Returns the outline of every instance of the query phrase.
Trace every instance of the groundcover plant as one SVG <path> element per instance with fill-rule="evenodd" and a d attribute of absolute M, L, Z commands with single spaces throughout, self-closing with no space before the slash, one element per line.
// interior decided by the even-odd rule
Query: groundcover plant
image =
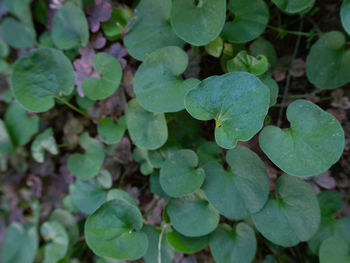
<path fill-rule="evenodd" d="M 59 262 L 87 262 L 110 263 L 142 262 L 151 263 L 350 263 L 350 100 L 350 0 L 108 0 L 1 0 L 0 8 L 0 263 Z"/>

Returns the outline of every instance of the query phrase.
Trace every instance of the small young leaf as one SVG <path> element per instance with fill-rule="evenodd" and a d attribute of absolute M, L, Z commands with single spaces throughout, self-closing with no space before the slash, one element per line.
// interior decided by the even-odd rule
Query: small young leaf
<path fill-rule="evenodd" d="M 14 95 L 20 104 L 29 111 L 38 112 L 43 112 L 51 109 L 54 105 L 54 97 L 62 95 L 69 95 L 73 91 L 75 80 L 73 66 L 69 60 L 61 51 L 49 48 L 40 48 L 31 52 L 29 56 L 18 59 L 14 65 L 11 80 L 11 87 Z"/>
<path fill-rule="evenodd" d="M 287 110 L 287 119 L 291 122 L 291 127 L 283 131 L 279 127 L 273 126 L 268 126 L 264 128 L 259 137 L 259 142 L 260 146 L 266 155 L 281 169 L 290 175 L 301 176 L 311 176 L 320 174 L 329 169 L 329 167 L 339 160 L 344 148 L 344 132 L 341 126 L 334 116 L 324 111 L 316 105 L 309 101 L 303 100 L 297 100 L 290 104 Z"/>
<path fill-rule="evenodd" d="M 96 255 L 121 260 L 127 259 L 132 260 L 140 258 L 146 254 L 148 246 L 148 239 L 146 234 L 140 231 L 142 227 L 142 216 L 138 208 L 130 204 L 126 201 L 122 199 L 113 199 L 105 203 L 89 216 L 85 224 L 85 237 L 88 245 Z"/>
<path fill-rule="evenodd" d="M 55 138 L 54 137 L 52 128 L 48 128 L 43 132 L 36 137 L 31 145 L 31 150 L 33 158 L 33 159 L 40 163 L 43 163 L 45 154 L 44 155 L 45 150 L 46 150 L 52 154 L 55 155 L 59 152 L 58 151 Z"/>
<path fill-rule="evenodd" d="M 98 140 L 91 138 L 87 132 L 84 132 L 80 137 L 80 143 L 81 147 L 85 150 L 85 154 L 80 154 L 76 153 L 71 155 L 68 160 L 68 167 L 71 173 L 78 178 L 84 180 L 89 179 L 95 177 L 98 173 L 104 161 L 105 155 L 105 151 L 103 146 Z"/>
<path fill-rule="evenodd" d="M 209 203 L 204 197 L 200 191 L 193 194 L 188 195 L 180 198 L 171 199 L 167 207 L 167 212 L 169 216 L 171 223 L 175 230 L 184 235 L 190 237 L 194 237 L 203 236 L 208 234 L 212 232 L 217 226 L 219 222 L 219 215 L 213 207 Z"/>
<path fill-rule="evenodd" d="M 215 135 L 216 142 L 223 148 L 234 148 L 238 141 L 246 141 L 252 138 L 261 128 L 269 107 L 269 89 L 256 77 L 250 73 L 242 72 L 234 72 L 218 76 L 213 76 L 204 80 L 197 86 L 188 92 L 185 98 L 185 106 L 187 111 L 195 118 L 201 120 L 206 120 L 215 119 L 216 122 Z"/>
<path fill-rule="evenodd" d="M 308 241 L 316 232 L 320 223 L 320 208 L 315 194 L 312 188 L 305 182 L 298 178 L 284 174 L 276 181 L 276 191 L 277 199 L 271 197 L 262 210 L 252 216 L 254 223 L 258 230 L 265 238 L 278 245 L 286 247 L 297 245 L 299 242 Z"/>
<path fill-rule="evenodd" d="M 183 0 L 172 1 L 171 14 L 171 24 L 176 34 L 185 41 L 192 45 L 199 46 L 205 45 L 216 38 L 220 33 L 224 25 L 226 14 L 226 0 L 218 0 L 206 1 L 200 0 L 197 5 L 193 1 Z"/>
<path fill-rule="evenodd" d="M 61 209 L 56 209 L 51 213 L 50 217 L 50 221 L 56 221 L 60 223 L 65 229 L 69 237 L 69 241 L 70 247 L 74 244 L 79 240 L 79 230 L 78 225 L 75 218 L 74 218 L 72 214 L 65 210 Z"/>
<path fill-rule="evenodd" d="M 150 149 L 155 149 L 159 148 L 166 142 L 168 135 L 168 131 L 166 122 L 165 117 L 163 113 L 154 113 L 147 111 L 141 107 L 136 99 L 130 100 L 125 110 L 126 122 L 130 136 L 134 144 L 141 148 Z M 142 129 L 139 128 L 142 127 Z"/>
<path fill-rule="evenodd" d="M 217 58 L 221 56 L 223 49 L 223 40 L 220 36 L 218 37 L 209 43 L 205 45 L 205 51 L 210 55 Z"/>
<path fill-rule="evenodd" d="M 92 77 L 88 77 L 83 80 L 82 85 L 82 89 L 85 95 L 89 98 L 93 100 L 99 100 L 104 99 L 108 97 L 114 93 L 118 88 L 121 80 L 122 74 L 122 69 L 120 63 L 115 58 L 110 55 L 106 53 L 98 53 L 93 59 L 92 64 L 94 69 L 101 74 L 101 78 Z"/>
<path fill-rule="evenodd" d="M 0 119 L 0 155 L 2 154 L 6 154 L 10 152 L 13 148 L 10 136 L 9 135 L 6 127 L 4 122 Z"/>
<path fill-rule="evenodd" d="M 152 173 L 154 168 L 151 164 L 149 160 L 148 153 L 149 151 L 145 149 L 137 147 L 135 147 L 133 153 L 134 160 L 140 164 L 140 172 L 144 175 L 148 175 Z"/>
<path fill-rule="evenodd" d="M 96 179 L 99 184 L 106 189 L 108 189 L 112 187 L 113 181 L 112 176 L 109 172 L 109 171 L 104 169 L 100 171 L 97 176 Z"/>
<path fill-rule="evenodd" d="M 348 34 L 350 35 L 350 0 L 344 0 L 341 7 L 340 12 L 341 20 L 343 27 Z"/>
<path fill-rule="evenodd" d="M 228 72 L 248 72 L 255 75 L 261 75 L 267 71 L 268 67 L 268 63 L 267 59 L 264 55 L 260 55 L 256 58 L 252 56 L 248 55 L 248 53 L 244 50 L 240 52 L 232 59 L 227 61 L 227 68 Z"/>
<path fill-rule="evenodd" d="M 220 225 L 214 232 L 211 237 L 210 246 L 211 253 L 217 263 L 229 263 L 233 262 L 248 263 L 252 262 L 257 249 L 257 243 L 254 231 L 248 224 L 242 222 L 238 223 L 234 232 L 229 225 L 225 224 Z"/>
<path fill-rule="evenodd" d="M 319 255 L 320 263 L 350 263 L 350 247 L 345 241 L 345 240 L 339 237 L 332 237 L 330 238 L 329 238 L 323 242 L 320 248 Z"/>
<path fill-rule="evenodd" d="M 105 117 L 105 118 L 99 120 L 97 128 L 98 134 L 104 143 L 109 144 L 114 144 L 121 140 L 127 127 L 126 126 L 126 121 L 124 116 L 122 116 L 117 123 L 113 121 L 113 119 L 109 117 Z"/>
<path fill-rule="evenodd" d="M 273 67 L 275 64 L 277 60 L 277 54 L 275 49 L 271 42 L 268 41 L 262 38 L 259 38 L 252 42 L 249 47 L 250 53 L 254 56 L 265 55 L 263 56 L 267 57 L 270 67 Z"/>
<path fill-rule="evenodd" d="M 175 112 L 184 109 L 184 96 L 188 91 L 199 83 L 199 80 L 193 79 L 183 80 L 178 76 L 185 71 L 188 64 L 188 58 L 186 53 L 178 47 L 164 47 L 151 53 L 139 67 L 135 75 L 134 82 L 134 91 L 139 102 L 146 110 L 153 112 Z"/>
<path fill-rule="evenodd" d="M 199 237 L 187 237 L 177 232 L 173 229 L 171 231 L 167 232 L 166 236 L 168 241 L 172 247 L 181 252 L 190 254 L 195 253 L 203 249 L 208 245 L 209 241 L 209 235 L 207 235 Z"/>
<path fill-rule="evenodd" d="M 198 156 L 191 150 L 180 150 L 172 154 L 165 162 L 162 166 L 160 172 L 160 183 L 163 189 L 169 196 L 174 197 L 180 197 L 192 193 L 200 188 L 205 178 L 205 174 L 203 168 L 198 167 Z"/>
<path fill-rule="evenodd" d="M 272 0 L 273 3 L 280 9 L 288 13 L 292 14 L 299 13 L 303 13 L 308 10 L 310 10 L 313 6 L 315 2 L 315 0 Z"/>

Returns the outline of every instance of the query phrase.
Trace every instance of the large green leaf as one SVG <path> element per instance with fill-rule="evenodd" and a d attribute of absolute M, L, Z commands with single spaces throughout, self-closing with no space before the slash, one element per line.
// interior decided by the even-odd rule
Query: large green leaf
<path fill-rule="evenodd" d="M 318 88 L 321 89 L 334 89 L 342 86 L 350 82 L 350 50 L 346 49 L 346 41 L 345 36 L 342 32 L 336 31 L 332 31 L 324 34 L 321 37 L 312 47 L 306 61 L 306 73 L 308 80 Z"/>
<path fill-rule="evenodd" d="M 321 263 L 350 263 L 350 248 L 348 244 L 346 243 L 344 239 L 337 237 L 331 237 L 323 242 L 320 248 L 319 256 L 320 262 Z"/>
<path fill-rule="evenodd" d="M 208 234 L 214 230 L 217 226 L 219 222 L 219 215 L 213 207 L 209 203 L 204 197 L 200 191 L 193 194 L 182 197 L 181 198 L 171 199 L 167 207 L 167 212 L 169 216 L 171 223 L 175 230 L 184 235 L 190 237 L 194 237 L 203 236 Z"/>
<path fill-rule="evenodd" d="M 40 163 L 44 163 L 45 151 L 46 150 L 49 152 L 54 155 L 58 154 L 58 151 L 55 138 L 54 137 L 52 128 L 48 128 L 37 136 L 36 137 L 31 145 L 31 150 L 33 159 Z"/>
<path fill-rule="evenodd" d="M 40 48 L 31 52 L 29 56 L 23 57 L 17 60 L 13 68 L 11 79 L 11 87 L 14 95 L 20 104 L 29 111 L 38 112 L 43 112 L 51 109 L 54 105 L 54 98 L 63 95 L 68 95 L 73 91 L 74 87 L 75 79 L 73 67 L 69 60 L 61 51 L 49 48 Z"/>
<path fill-rule="evenodd" d="M 75 153 L 70 156 L 68 160 L 68 167 L 71 173 L 78 178 L 83 180 L 88 179 L 95 177 L 98 173 L 104 161 L 105 155 L 105 151 L 103 146 L 98 140 L 91 138 L 87 132 L 84 132 L 80 137 L 80 143 L 81 147 L 85 150 L 84 154 Z"/>
<path fill-rule="evenodd" d="M 348 34 L 350 35 L 350 0 L 344 0 L 342 4 L 340 12 L 341 20 L 343 27 Z"/>
<path fill-rule="evenodd" d="M 237 225 L 235 231 L 232 231 L 232 229 L 229 225 L 225 224 L 220 225 L 215 231 L 212 235 L 211 239 L 210 244 L 211 253 L 217 263 L 230 263 L 234 262 L 245 263 L 250 263 L 253 259 L 256 252 L 257 247 L 257 243 L 254 231 L 248 224 L 242 222 Z"/>
<path fill-rule="evenodd" d="M 203 187 L 204 192 L 209 201 L 218 212 L 228 218 L 237 220 L 245 218 L 261 210 L 266 202 L 268 197 L 269 189 L 269 179 L 265 165 L 261 160 L 254 152 L 247 148 L 242 146 L 238 146 L 228 151 L 226 155 L 226 160 L 230 167 L 230 170 L 226 171 L 219 163 L 209 163 L 204 166 L 206 177 Z"/>
<path fill-rule="evenodd" d="M 118 60 L 112 56 L 106 53 L 99 53 L 93 58 L 92 63 L 94 69 L 101 74 L 101 78 L 91 77 L 85 78 L 82 82 L 82 89 L 85 95 L 89 98 L 93 100 L 99 100 L 104 99 L 108 97 L 114 93 L 117 89 L 121 80 L 122 76 L 122 69 L 120 64 Z"/>
<path fill-rule="evenodd" d="M 19 49 L 28 48 L 34 44 L 35 42 L 36 33 L 35 32 L 31 26 L 26 24 L 11 17 L 5 17 L 0 25 L 0 29 L 1 35 L 8 44 L 13 47 Z"/>
<path fill-rule="evenodd" d="M 15 263 L 19 262 L 24 263 L 32 263 L 34 260 L 38 246 L 39 241 L 36 227 L 32 226 L 24 227 L 20 224 L 13 222 L 8 228 L 5 233 L 3 240 L 0 254 L 1 256 L 2 263 Z"/>
<path fill-rule="evenodd" d="M 166 236 L 168 241 L 172 247 L 181 252 L 186 253 L 195 253 L 203 249 L 208 245 L 209 241 L 209 235 L 202 236 L 198 237 L 187 237 L 179 233 L 173 229 L 170 231 L 168 231 Z"/>
<path fill-rule="evenodd" d="M 200 188 L 205 178 L 205 174 L 203 168 L 198 167 L 198 157 L 194 151 L 190 150 L 183 149 L 176 152 L 171 155 L 165 162 L 162 166 L 160 172 L 160 183 L 163 189 L 169 196 L 174 197 L 180 197 L 192 193 Z"/>
<path fill-rule="evenodd" d="M 156 149 L 161 147 L 166 141 L 168 136 L 168 132 L 167 125 L 165 117 L 163 113 L 153 113 L 146 110 L 140 105 L 136 99 L 132 99 L 128 104 L 125 110 L 126 122 L 128 128 L 129 134 L 134 144 L 141 148 L 150 149 Z"/>
<path fill-rule="evenodd" d="M 234 14 L 234 20 L 231 22 L 227 22 L 223 28 L 222 37 L 227 40 L 234 43 L 244 43 L 252 40 L 256 38 L 263 33 L 269 20 L 269 9 L 264 0 L 252 0 L 248 1 L 234 0 L 230 0 L 228 7 L 230 11 Z"/>
<path fill-rule="evenodd" d="M 171 23 L 176 34 L 181 38 L 192 45 L 201 46 L 210 42 L 216 38 L 220 33 L 224 25 L 226 16 L 226 0 L 199 1 L 196 5 L 194 1 L 184 0 L 175 0 L 172 2 L 171 15 Z"/>
<path fill-rule="evenodd" d="M 243 141 L 250 140 L 262 127 L 269 105 L 269 89 L 256 77 L 250 73 L 242 72 L 235 72 L 217 76 L 213 76 L 204 80 L 198 85 L 187 93 L 185 100 L 185 106 L 187 111 L 195 118 L 201 120 L 208 120 L 215 119 L 216 122 L 215 135 L 216 142 L 223 148 L 234 148 L 238 140 Z"/>
<path fill-rule="evenodd" d="M 40 231 L 42 236 L 47 242 L 44 246 L 44 258 L 43 263 L 57 262 L 64 257 L 68 250 L 69 238 L 68 234 L 65 229 L 63 225 L 57 221 L 48 221 L 41 225 Z"/>
<path fill-rule="evenodd" d="M 276 199 L 271 197 L 262 210 L 252 216 L 254 223 L 258 230 L 265 238 L 278 245 L 286 247 L 297 245 L 299 242 L 308 241 L 316 232 L 320 223 L 320 208 L 315 193 L 309 184 L 298 178 L 284 174 L 276 182 Z"/>
<path fill-rule="evenodd" d="M 341 126 L 334 116 L 324 111 L 316 105 L 309 101 L 303 100 L 297 100 L 290 104 L 287 110 L 287 118 L 291 124 L 290 128 L 283 130 L 275 126 L 268 126 L 264 128 L 259 137 L 260 146 L 266 155 L 281 169 L 289 174 L 299 176 L 311 176 L 323 173 L 332 165 L 339 160 L 344 148 L 344 132 Z"/>
<path fill-rule="evenodd" d="M 162 47 L 171 46 L 183 46 L 184 42 L 174 33 L 169 22 L 172 3 L 171 0 L 141 0 L 135 10 L 131 21 L 133 21 L 130 32 L 124 37 L 124 42 L 130 55 L 139 60 L 143 60 L 152 52 Z"/>
<path fill-rule="evenodd" d="M 277 7 L 286 12 L 292 14 L 298 13 L 302 13 L 312 8 L 315 2 L 315 0 L 272 0 L 272 1 Z"/>
<path fill-rule="evenodd" d="M 85 237 L 88 245 L 96 255 L 121 260 L 125 259 L 134 260 L 144 256 L 147 251 L 148 245 L 148 239 L 146 234 L 140 231 L 142 227 L 142 216 L 138 208 L 135 206 L 122 199 L 113 199 L 105 203 L 100 207 L 91 215 L 88 218 L 85 225 Z"/>
<path fill-rule="evenodd" d="M 102 119 L 99 120 L 97 128 L 98 132 L 98 134 L 104 143 L 109 144 L 114 144 L 121 140 L 127 127 L 126 126 L 126 121 L 124 116 L 123 116 L 116 122 L 110 117 L 106 117 Z"/>
<path fill-rule="evenodd" d="M 62 6 L 55 14 L 53 18 L 51 35 L 54 43 L 58 48 L 63 49 L 70 49 L 79 46 L 84 46 L 88 43 L 89 37 L 89 29 L 87 21 L 83 11 L 71 1 L 69 1 Z"/>
<path fill-rule="evenodd" d="M 164 47 L 151 53 L 140 66 L 136 72 L 133 85 L 136 96 L 140 104 L 147 110 L 153 112 L 175 112 L 184 109 L 184 96 L 189 90 L 199 83 L 199 80 L 194 79 L 183 80 L 178 76 L 184 72 L 188 64 L 188 58 L 186 53 L 179 47 Z"/>

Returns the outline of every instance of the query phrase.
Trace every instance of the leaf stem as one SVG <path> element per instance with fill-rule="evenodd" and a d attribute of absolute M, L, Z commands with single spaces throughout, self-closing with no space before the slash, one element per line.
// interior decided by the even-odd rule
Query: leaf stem
<path fill-rule="evenodd" d="M 308 36 L 318 35 L 315 33 L 308 32 L 310 33 L 298 31 L 288 30 L 281 28 L 276 27 L 271 25 L 267 25 L 267 29 L 268 28 L 278 32 L 284 32 L 288 34 L 298 35 L 299 36 L 305 36 L 310 37 Z"/>
<path fill-rule="evenodd" d="M 161 254 L 161 245 L 163 236 L 165 232 L 166 228 L 170 226 L 170 224 L 165 224 L 162 228 L 159 238 L 158 245 L 158 263 L 162 263 Z"/>
<path fill-rule="evenodd" d="M 148 214 L 153 210 L 161 199 L 160 198 L 156 200 L 155 200 L 152 205 L 148 208 L 144 214 L 144 216 L 142 217 L 147 218 Z"/>
<path fill-rule="evenodd" d="M 69 101 L 62 97 L 60 97 L 56 96 L 58 97 L 54 97 L 58 100 L 62 102 L 68 106 L 70 108 L 84 116 L 90 119 L 91 119 L 91 115 L 90 117 L 84 110 L 80 109 L 69 102 Z"/>

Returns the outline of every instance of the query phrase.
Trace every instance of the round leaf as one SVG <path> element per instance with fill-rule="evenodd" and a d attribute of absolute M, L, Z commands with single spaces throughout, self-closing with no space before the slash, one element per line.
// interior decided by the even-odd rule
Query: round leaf
<path fill-rule="evenodd" d="M 197 86 L 188 92 L 185 99 L 185 106 L 187 111 L 195 118 L 201 120 L 206 120 L 215 119 L 216 122 L 215 135 L 216 142 L 223 148 L 234 148 L 238 140 L 243 141 L 250 140 L 261 128 L 269 107 L 269 89 L 256 77 L 250 73 L 242 72 L 234 72 L 218 76 L 213 76 L 206 79 Z"/>
<path fill-rule="evenodd" d="M 113 121 L 114 120 L 110 117 L 106 117 L 104 118 L 99 120 L 97 128 L 98 134 L 101 138 L 104 143 L 109 144 L 114 144 L 121 140 L 127 127 L 126 128 L 126 124 L 125 117 L 121 117 L 117 123 Z"/>
<path fill-rule="evenodd" d="M 306 73 L 308 80 L 318 88 L 321 89 L 334 89 L 342 86 L 350 82 L 350 51 L 345 48 L 346 42 L 344 34 L 338 31 L 334 31 L 323 34 L 321 37 L 312 47 L 306 61 Z"/>
<path fill-rule="evenodd" d="M 238 146 L 228 151 L 226 155 L 226 160 L 230 167 L 230 171 L 225 171 L 222 166 L 216 163 L 209 163 L 204 166 L 206 179 L 202 188 L 209 201 L 218 212 L 228 218 L 237 220 L 245 218 L 261 210 L 266 202 L 269 194 L 269 179 L 265 165 L 255 153 L 247 148 L 242 146 Z"/>
<path fill-rule="evenodd" d="M 173 227 L 180 233 L 186 236 L 190 237 L 194 237 L 203 236 L 208 234 L 214 230 L 217 226 L 219 222 L 219 215 L 213 207 L 209 203 L 204 197 L 201 192 L 196 192 L 196 193 L 179 198 L 171 199 L 167 207 L 167 212 Z"/>
<path fill-rule="evenodd" d="M 104 99 L 108 97 L 114 93 L 117 89 L 120 83 L 122 75 L 122 69 L 120 64 L 117 59 L 110 55 L 106 53 L 99 53 L 93 58 L 92 63 L 94 69 L 101 74 L 101 78 L 91 77 L 85 78 L 82 82 L 82 89 L 85 95 L 89 98 L 93 100 L 99 100 Z"/>
<path fill-rule="evenodd" d="M 91 138 L 87 132 L 84 132 L 80 137 L 80 143 L 81 147 L 85 150 L 85 154 L 80 154 L 76 153 L 71 155 L 68 160 L 68 167 L 71 173 L 78 178 L 83 180 L 88 179 L 95 177 L 98 173 L 104 161 L 105 155 L 105 151 L 103 146 L 98 140 Z"/>
<path fill-rule="evenodd" d="M 23 57 L 17 60 L 13 68 L 11 79 L 11 86 L 14 95 L 20 104 L 29 111 L 38 112 L 43 112 L 51 109 L 54 105 L 54 98 L 63 94 L 68 96 L 74 89 L 75 78 L 72 64 L 66 56 L 61 51 L 48 48 L 40 48 L 31 52 L 29 56 Z"/>
<path fill-rule="evenodd" d="M 348 34 L 350 35 L 350 0 L 344 0 L 342 4 L 340 12 L 341 20 L 343 27 Z"/>
<path fill-rule="evenodd" d="M 338 237 L 331 237 L 323 242 L 320 248 L 319 256 L 320 262 L 321 263 L 350 263 L 350 248 L 348 244 L 342 239 Z"/>
<path fill-rule="evenodd" d="M 297 245 L 299 242 L 308 241 L 316 232 L 320 223 L 320 210 L 316 196 L 309 184 L 296 177 L 285 175 L 280 176 L 276 183 L 276 193 L 278 197 L 277 200 L 271 197 L 262 210 L 256 214 L 252 215 L 254 223 L 258 230 L 265 238 L 278 245 L 286 247 Z"/>
<path fill-rule="evenodd" d="M 175 112 L 184 109 L 184 97 L 187 92 L 196 85 L 197 85 L 199 81 L 194 79 L 183 80 L 178 76 L 184 72 L 188 64 L 188 58 L 186 53 L 178 47 L 165 47 L 155 51 L 148 56 L 138 69 L 135 75 L 133 84 L 134 86 L 134 91 L 139 102 L 146 110 L 153 112 Z"/>
<path fill-rule="evenodd" d="M 78 225 L 75 218 L 68 211 L 61 209 L 56 209 L 51 213 L 50 218 L 51 221 L 56 221 L 60 223 L 66 229 L 67 233 L 69 236 L 69 241 L 70 245 L 72 245 L 79 240 L 79 230 Z"/>
<path fill-rule="evenodd" d="M 163 113 L 154 113 L 147 111 L 141 107 L 136 99 L 130 100 L 125 110 L 126 122 L 130 136 L 134 144 L 141 148 L 150 149 L 155 149 L 159 148 L 166 142 L 168 135 L 167 125 L 165 117 Z"/>
<path fill-rule="evenodd" d="M 11 46 L 15 48 L 20 49 L 28 48 L 34 44 L 35 40 L 36 34 L 32 27 L 11 17 L 5 17 L 0 25 L 0 29 L 1 35 L 6 42 L 7 43 Z"/>
<path fill-rule="evenodd" d="M 134 12 L 134 16 L 130 19 L 133 23 L 130 31 L 123 39 L 130 55 L 139 60 L 143 60 L 152 52 L 160 48 L 168 46 L 183 46 L 184 42 L 174 33 L 169 22 L 172 2 L 171 0 L 141 0 Z"/>
<path fill-rule="evenodd" d="M 148 247 L 148 239 L 146 233 L 139 232 L 142 227 L 142 216 L 139 210 L 136 206 L 130 204 L 126 201 L 121 199 L 115 199 L 106 202 L 91 215 L 88 218 L 85 225 L 85 237 L 88 245 L 96 255 L 103 257 L 107 257 L 120 260 L 128 259 L 133 260 L 137 259 L 145 255 Z"/>
<path fill-rule="evenodd" d="M 293 14 L 298 13 L 302 13 L 306 11 L 311 9 L 315 2 L 315 0 L 272 0 L 273 3 L 280 9 L 288 13 Z"/>
<path fill-rule="evenodd" d="M 234 20 L 231 22 L 227 22 L 223 28 L 222 37 L 227 40 L 234 43 L 243 43 L 248 42 L 256 38 L 263 33 L 269 20 L 269 12 L 268 7 L 264 1 L 265 0 L 252 0 L 248 1 L 234 0 L 230 0 L 228 7 L 230 11 L 234 14 Z"/>
<path fill-rule="evenodd" d="M 287 118 L 291 124 L 290 128 L 283 130 L 275 126 L 268 126 L 264 128 L 259 137 L 259 142 L 260 146 L 266 155 L 281 169 L 289 174 L 299 176 L 311 176 L 320 174 L 329 169 L 329 167 L 339 160 L 344 148 L 344 132 L 341 126 L 334 116 L 324 111 L 316 105 L 309 101 L 303 100 L 297 100 L 290 104 L 287 110 Z"/>
<path fill-rule="evenodd" d="M 232 263 L 230 262 L 248 263 L 252 262 L 257 248 L 257 242 L 255 236 L 254 230 L 247 224 L 242 222 L 237 225 L 234 233 L 228 224 L 223 224 L 218 227 L 212 235 L 210 243 L 210 247 L 211 253 L 217 263 Z"/>
<path fill-rule="evenodd" d="M 64 4 L 55 14 L 53 18 L 52 25 L 52 30 L 51 34 L 54 45 L 61 49 L 70 49 L 79 46 L 84 46 L 88 43 L 89 37 L 89 30 L 87 21 L 83 11 L 71 1 Z"/>
<path fill-rule="evenodd" d="M 172 231 L 167 232 L 166 236 L 168 241 L 172 247 L 181 252 L 190 254 L 195 253 L 203 249 L 208 245 L 209 241 L 209 235 L 198 237 L 187 237 L 179 233 L 172 229 Z"/>
<path fill-rule="evenodd" d="M 171 24 L 176 34 L 181 38 L 192 45 L 199 46 L 205 45 L 215 39 L 220 33 L 224 25 L 226 16 L 226 0 L 218 0 L 206 1 L 200 0 L 196 6 L 195 1 L 181 0 L 172 1 L 171 16 Z"/>
<path fill-rule="evenodd" d="M 200 188 L 205 178 L 205 174 L 203 168 L 198 168 L 198 157 L 194 151 L 190 150 L 181 150 L 172 154 L 165 162 L 162 166 L 160 173 L 160 183 L 163 189 L 169 196 L 174 197 L 180 197 L 192 193 Z"/>

